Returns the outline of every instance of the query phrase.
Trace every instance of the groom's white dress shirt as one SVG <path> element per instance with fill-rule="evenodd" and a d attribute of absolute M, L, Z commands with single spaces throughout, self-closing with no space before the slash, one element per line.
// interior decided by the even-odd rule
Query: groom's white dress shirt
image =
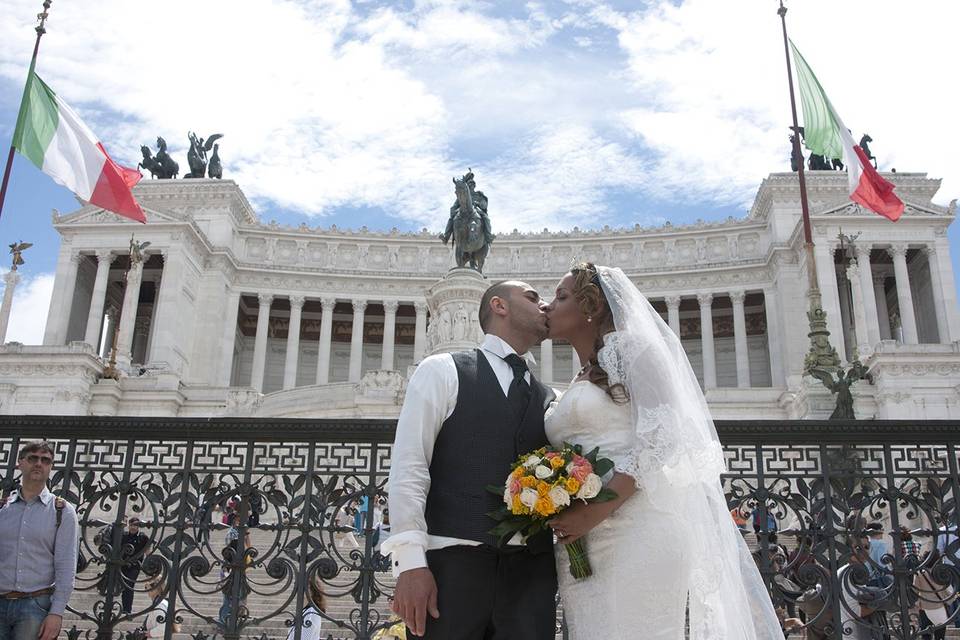
<path fill-rule="evenodd" d="M 480 545 L 477 541 L 428 534 L 425 518 L 425 508 L 431 482 L 429 469 L 436 439 L 443 424 L 456 408 L 459 387 L 456 367 L 451 354 L 437 354 L 424 359 L 416 368 L 408 383 L 405 400 L 399 415 L 388 483 L 391 537 L 381 545 L 383 555 L 392 554 L 394 577 L 407 570 L 427 566 L 425 551 L 456 545 Z M 486 334 L 480 347 L 506 396 L 513 378 L 513 371 L 503 358 L 516 351 L 498 336 Z M 529 352 L 522 355 L 531 365 L 534 359 Z M 524 377 L 530 384 L 531 378 L 528 371 Z"/>

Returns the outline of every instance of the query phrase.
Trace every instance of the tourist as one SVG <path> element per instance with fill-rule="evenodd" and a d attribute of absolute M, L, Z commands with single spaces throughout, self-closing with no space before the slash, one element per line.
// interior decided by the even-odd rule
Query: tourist
<path fill-rule="evenodd" d="M 871 577 L 869 585 L 883 587 L 888 585 L 893 579 L 889 572 L 892 568 L 893 551 L 890 545 L 884 538 L 883 524 L 879 522 L 872 522 L 866 526 L 866 533 L 870 540 L 869 551 L 869 561 L 868 566 Z"/>
<path fill-rule="evenodd" d="M 875 610 L 861 604 L 858 598 L 860 591 L 852 582 L 852 577 L 846 574 L 854 567 L 868 564 L 870 560 L 870 549 L 873 543 L 869 537 L 863 536 L 855 539 L 850 562 L 839 569 L 837 574 L 840 587 L 840 616 L 841 626 L 839 632 L 843 638 L 850 640 L 872 640 L 871 632 L 867 625 L 872 623 L 871 617 Z"/>
<path fill-rule="evenodd" d="M 147 592 L 155 606 L 145 617 L 143 628 L 146 638 L 164 638 L 169 604 L 166 597 L 167 587 L 162 578 L 158 577 L 153 579 L 148 583 Z M 180 633 L 180 625 L 175 621 L 172 626 L 172 633 Z"/>
<path fill-rule="evenodd" d="M 914 540 L 910 530 L 905 526 L 900 526 L 901 536 L 901 549 L 902 555 L 905 559 L 911 557 L 918 561 L 922 551 L 922 544 Z"/>
<path fill-rule="evenodd" d="M 121 545 L 122 558 L 127 561 L 121 570 L 123 588 L 121 597 L 122 613 L 129 615 L 132 611 L 135 585 L 141 569 L 144 554 L 150 539 L 140 531 L 140 521 L 138 517 L 132 517 L 128 519 L 127 530 L 122 536 Z"/>
<path fill-rule="evenodd" d="M 322 586 L 318 577 L 315 573 L 310 579 L 308 585 L 308 603 L 301 612 L 302 624 L 300 635 L 300 640 L 320 640 L 323 616 L 326 611 L 325 596 Z M 289 630 L 286 640 L 295 640 L 298 625 L 294 625 Z"/>
<path fill-rule="evenodd" d="M 54 448 L 44 440 L 26 443 L 18 453 L 18 468 L 21 473 L 21 486 L 0 505 L 0 638 L 18 640 L 52 640 L 60 634 L 65 608 L 73 590 L 77 565 L 78 539 L 77 515 L 74 506 L 51 493 L 47 487 L 54 459 Z"/>

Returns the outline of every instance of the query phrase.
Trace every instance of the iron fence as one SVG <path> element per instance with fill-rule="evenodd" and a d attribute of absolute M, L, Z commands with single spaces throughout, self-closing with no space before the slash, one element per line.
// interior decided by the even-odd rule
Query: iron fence
<path fill-rule="evenodd" d="M 7 493 L 17 484 L 16 454 L 22 442 L 43 437 L 57 445 L 51 489 L 77 506 L 81 530 L 79 576 L 64 625 L 69 639 L 143 637 L 148 615 L 163 624 L 165 639 L 179 632 L 198 640 L 313 636 L 327 638 L 374 638 L 392 626 L 388 601 L 393 585 L 388 559 L 379 552 L 394 424 L 386 420 L 322 420 L 115 418 L 46 416 L 0 417 L 0 486 Z M 953 622 L 957 615 L 953 601 L 960 584 L 957 497 L 960 423 L 935 421 L 909 422 L 717 421 L 730 472 L 723 478 L 732 517 L 740 524 L 790 636 L 813 638 L 874 637 L 909 640 Z M 124 544 L 124 522 L 132 515 L 140 519 L 145 544 Z M 320 586 L 326 598 L 326 609 L 310 615 L 310 582 Z M 134 602 L 130 612 L 124 611 L 124 594 Z M 881 530 L 868 536 L 875 521 Z"/>

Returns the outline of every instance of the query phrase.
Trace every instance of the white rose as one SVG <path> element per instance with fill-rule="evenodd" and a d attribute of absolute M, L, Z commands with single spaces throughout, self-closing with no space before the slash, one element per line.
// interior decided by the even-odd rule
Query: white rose
<path fill-rule="evenodd" d="M 538 493 L 536 490 L 529 488 L 525 488 L 521 491 L 520 498 L 521 503 L 527 507 L 532 509 L 536 503 L 538 499 Z"/>
<path fill-rule="evenodd" d="M 503 500 L 508 508 L 512 506 L 512 496 L 509 486 L 504 489 Z"/>
<path fill-rule="evenodd" d="M 539 479 L 543 480 L 553 475 L 553 471 L 551 467 L 543 465 L 538 465 L 535 470 L 535 476 Z"/>
<path fill-rule="evenodd" d="M 587 477 L 582 484 L 580 489 L 576 495 L 577 499 L 589 500 L 597 496 L 602 488 L 602 480 L 598 475 L 591 473 Z"/>
<path fill-rule="evenodd" d="M 523 467 L 528 468 L 534 467 L 541 462 L 541 457 L 534 455 L 530 455 L 523 463 Z"/>
<path fill-rule="evenodd" d="M 559 509 L 570 505 L 570 497 L 567 491 L 562 486 L 553 486 L 548 494 L 549 497 L 555 506 Z"/>

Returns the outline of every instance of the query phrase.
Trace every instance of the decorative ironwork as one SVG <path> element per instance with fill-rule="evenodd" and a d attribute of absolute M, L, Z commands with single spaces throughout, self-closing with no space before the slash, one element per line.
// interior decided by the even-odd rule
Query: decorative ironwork
<path fill-rule="evenodd" d="M 160 603 L 145 592 L 158 582 L 168 590 L 167 614 L 160 616 L 169 639 L 176 625 L 196 640 L 301 638 L 311 579 L 322 585 L 328 603 L 321 616 L 321 637 L 368 639 L 389 625 L 389 599 L 393 584 L 388 560 L 378 552 L 378 515 L 384 501 L 394 423 L 384 420 L 334 420 L 206 419 L 9 416 L 0 418 L 0 484 L 5 492 L 16 486 L 15 455 L 22 441 L 43 436 L 57 444 L 52 489 L 77 505 L 81 526 L 80 573 L 64 627 L 72 640 L 143 638 L 143 619 Z M 844 638 L 859 628 L 876 636 L 911 640 L 938 628 L 928 623 L 935 609 L 950 612 L 949 625 L 958 617 L 952 600 L 960 587 L 957 493 L 960 422 L 771 422 L 718 421 L 730 472 L 723 478 L 732 516 L 740 520 L 776 607 L 809 638 Z M 141 551 L 122 543 L 122 524 L 136 515 L 149 542 Z M 886 552 L 869 554 L 868 532 L 870 523 L 879 522 Z M 135 595 L 132 613 L 122 612 L 122 593 L 132 587 Z M 220 516 L 235 513 L 233 527 Z"/>

